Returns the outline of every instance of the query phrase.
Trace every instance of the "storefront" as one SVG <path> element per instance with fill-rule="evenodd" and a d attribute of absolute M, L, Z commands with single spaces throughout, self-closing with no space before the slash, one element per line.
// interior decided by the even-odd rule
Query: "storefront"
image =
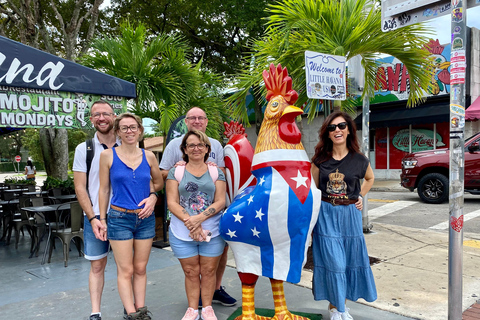
<path fill-rule="evenodd" d="M 435 65 L 435 72 L 428 87 L 427 98 L 425 102 L 413 108 L 407 108 L 406 101 L 408 96 L 409 76 L 401 62 L 392 57 L 388 57 L 381 60 L 377 70 L 377 79 L 380 84 L 370 105 L 370 160 L 377 179 L 398 179 L 401 171 L 401 160 L 407 153 L 449 147 L 449 139 L 450 121 L 458 122 L 458 119 L 450 119 L 450 70 L 451 66 L 450 57 L 450 45 L 441 45 L 436 41 L 431 40 L 428 48 Z M 465 125 L 465 139 L 471 134 L 470 123 L 456 123 L 460 126 Z M 470 90 L 467 88 L 466 99 L 466 107 L 471 105 Z M 355 120 L 359 130 L 361 130 L 362 120 L 362 115 L 360 114 Z M 467 80 L 471 76 L 467 70 Z"/>

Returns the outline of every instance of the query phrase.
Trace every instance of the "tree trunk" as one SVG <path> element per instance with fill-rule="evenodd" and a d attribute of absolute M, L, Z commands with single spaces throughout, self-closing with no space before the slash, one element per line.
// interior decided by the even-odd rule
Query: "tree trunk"
<path fill-rule="evenodd" d="M 39 130 L 40 142 L 46 171 L 47 175 L 62 180 L 66 180 L 68 177 L 68 138 L 66 129 L 44 129 Z"/>
<path fill-rule="evenodd" d="M 264 116 L 262 110 L 262 104 L 261 102 L 263 97 L 262 97 L 260 93 L 260 89 L 258 85 L 253 85 L 252 88 L 253 98 L 254 96 L 255 116 L 256 132 L 257 136 L 258 136 L 263 120 Z"/>

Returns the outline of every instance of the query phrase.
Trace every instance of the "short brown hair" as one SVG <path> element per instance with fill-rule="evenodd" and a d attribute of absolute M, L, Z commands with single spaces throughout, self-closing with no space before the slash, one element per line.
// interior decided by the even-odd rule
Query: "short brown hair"
<path fill-rule="evenodd" d="M 117 136 L 118 136 L 118 131 L 120 130 L 119 125 L 119 124 L 121 120 L 126 118 L 130 118 L 134 119 L 137 123 L 141 131 L 140 133 L 139 140 L 142 140 L 144 132 L 144 128 L 142 123 L 142 119 L 138 116 L 134 114 L 130 113 L 122 113 L 115 118 L 114 125 L 114 131 Z"/>
<path fill-rule="evenodd" d="M 208 161 L 207 160 L 211 151 L 211 145 L 210 141 L 208 137 L 204 132 L 197 130 L 191 130 L 186 133 L 182 140 L 182 142 L 180 146 L 183 156 L 182 156 L 184 161 L 188 163 L 188 156 L 185 152 L 186 146 L 186 142 L 189 136 L 194 135 L 198 137 L 200 141 L 206 145 L 207 147 L 207 153 L 205 154 L 204 161 Z"/>

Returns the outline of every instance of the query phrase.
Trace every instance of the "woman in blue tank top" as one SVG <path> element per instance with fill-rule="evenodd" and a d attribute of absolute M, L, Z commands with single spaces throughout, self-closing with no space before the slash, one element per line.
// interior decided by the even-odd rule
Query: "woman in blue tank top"
<path fill-rule="evenodd" d="M 114 131 L 121 140 L 121 145 L 115 148 L 103 150 L 100 157 L 100 181 L 99 200 L 100 218 L 105 227 L 107 237 L 111 245 L 117 266 L 117 281 L 119 294 L 125 309 L 126 319 L 151 319 L 151 314 L 145 305 L 146 285 L 146 270 L 153 239 L 155 235 L 155 216 L 151 207 L 145 207 L 148 198 L 157 191 L 163 188 L 163 179 L 155 155 L 150 151 L 146 151 L 138 147 L 138 142 L 143 135 L 144 130 L 140 117 L 129 113 L 124 113 L 115 118 Z M 110 192 L 112 195 L 109 207 Z"/>

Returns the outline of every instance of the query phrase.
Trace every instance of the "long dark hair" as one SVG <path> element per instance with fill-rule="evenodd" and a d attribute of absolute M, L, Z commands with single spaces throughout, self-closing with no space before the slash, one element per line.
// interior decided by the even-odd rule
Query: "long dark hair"
<path fill-rule="evenodd" d="M 332 157 L 333 142 L 329 137 L 329 132 L 326 127 L 335 119 L 338 117 L 343 117 L 347 123 L 349 134 L 347 137 L 347 147 L 350 152 L 360 153 L 360 149 L 356 133 L 356 126 L 350 115 L 344 112 L 334 112 L 328 116 L 323 123 L 319 131 L 319 141 L 315 148 L 315 153 L 312 158 L 312 162 L 317 165 L 324 162 L 328 160 Z"/>
<path fill-rule="evenodd" d="M 27 160 L 27 164 L 26 165 L 30 167 L 32 169 L 33 169 L 33 165 L 31 160 Z"/>

